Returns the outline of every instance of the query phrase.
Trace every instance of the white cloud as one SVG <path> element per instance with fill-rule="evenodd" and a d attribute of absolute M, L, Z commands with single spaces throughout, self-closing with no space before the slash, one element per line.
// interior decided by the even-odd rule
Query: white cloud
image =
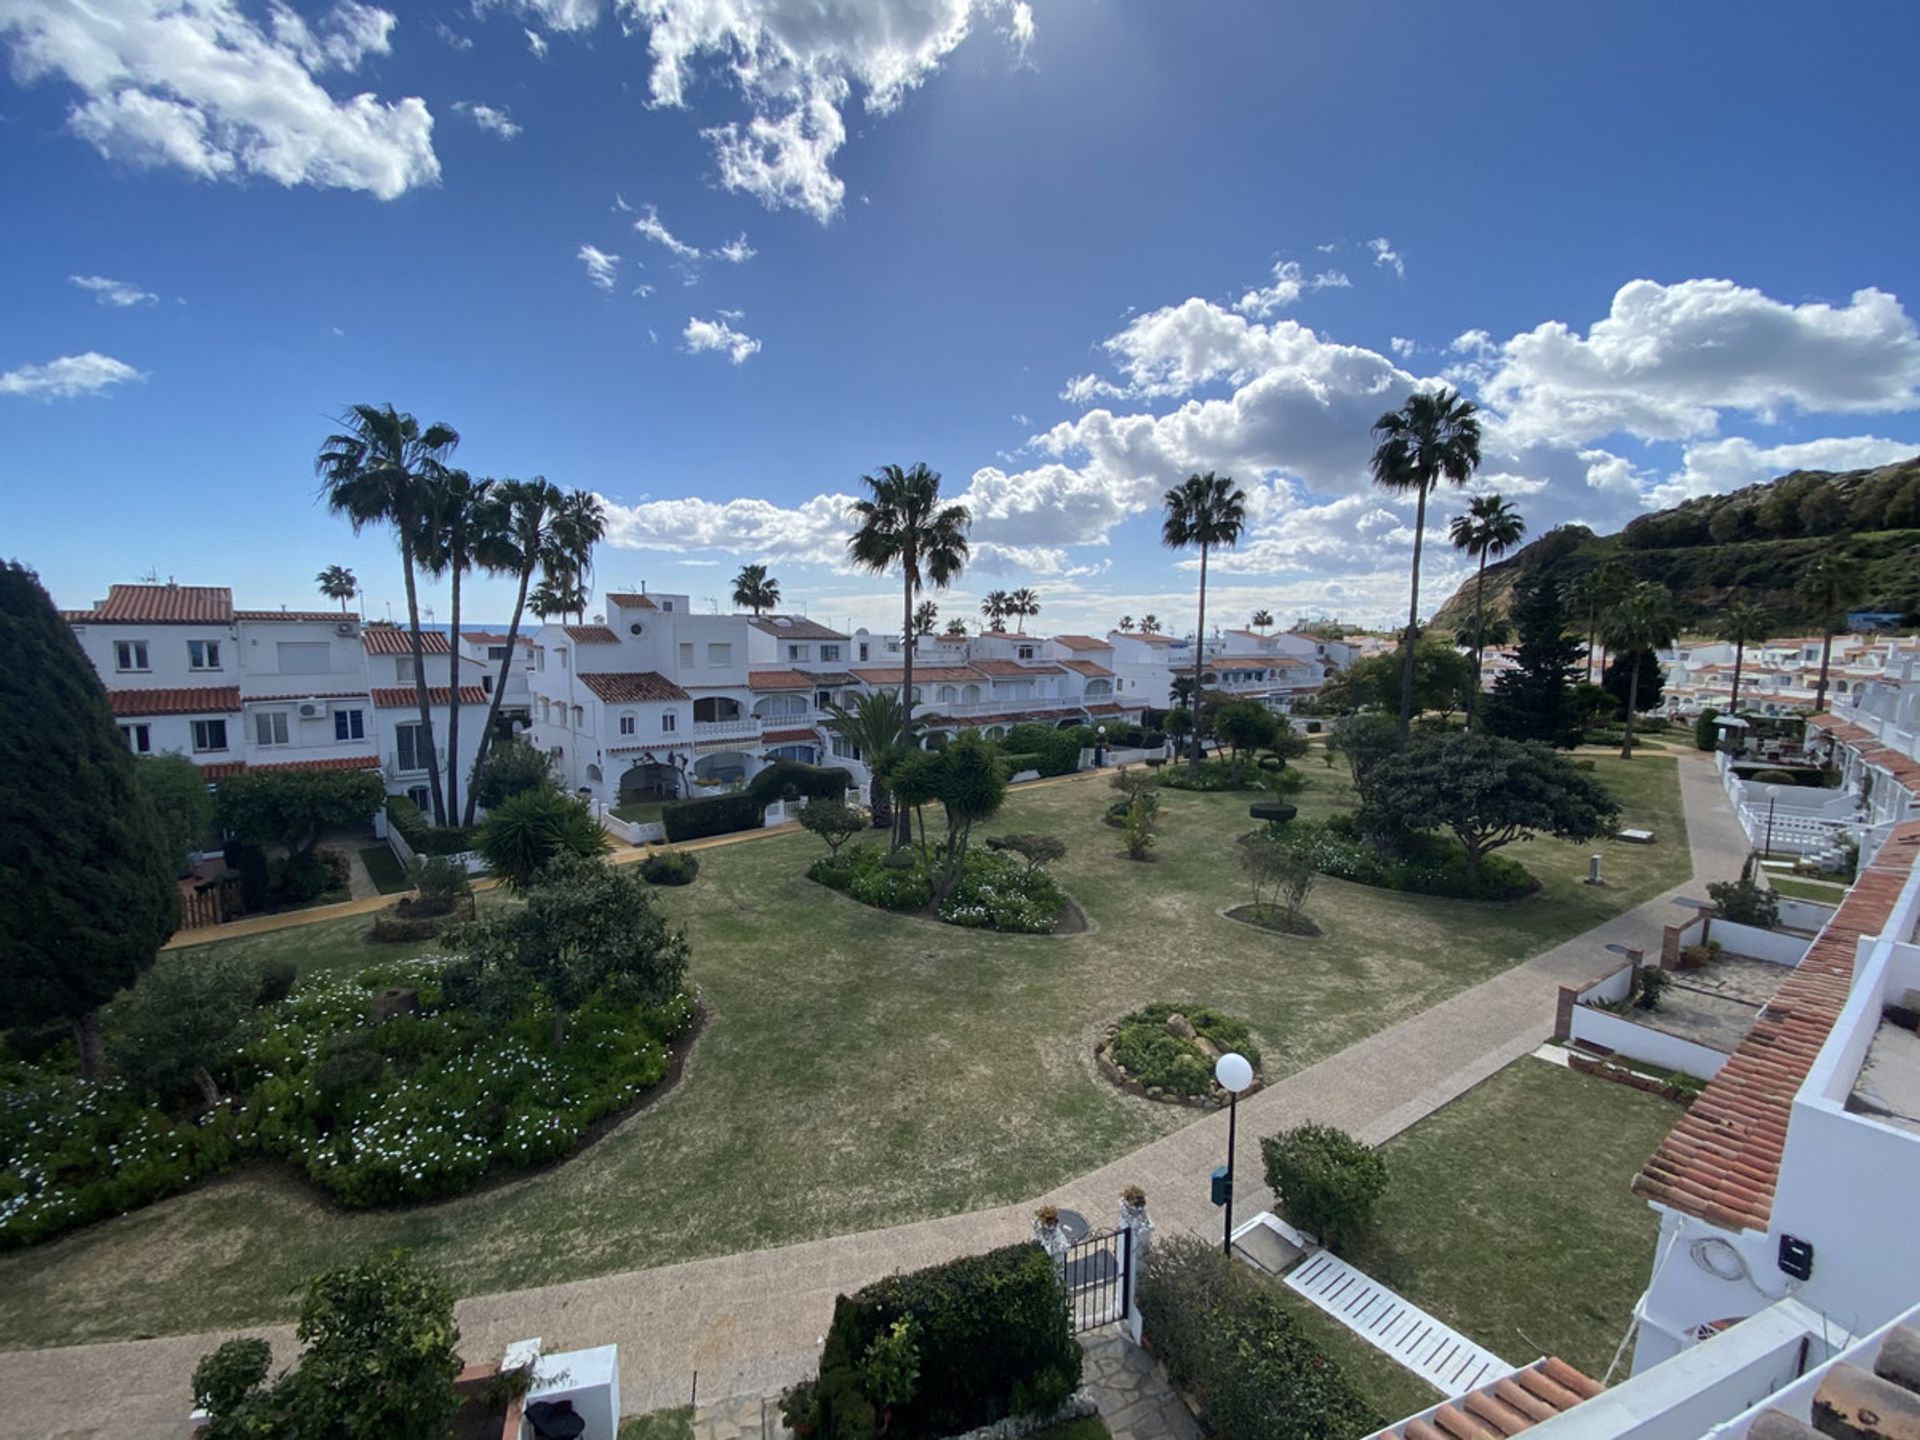
<path fill-rule="evenodd" d="M 1372 252 L 1375 265 L 1379 267 L 1391 267 L 1398 276 L 1404 278 L 1405 268 L 1403 257 L 1393 249 L 1389 240 L 1384 237 L 1378 237 L 1366 242 L 1368 249 Z"/>
<path fill-rule="evenodd" d="M 464 53 L 472 50 L 475 42 L 469 37 L 456 32 L 443 21 L 435 18 L 433 28 L 437 36 L 452 49 Z"/>
<path fill-rule="evenodd" d="M 54 6 L 11 0 L 0 12 L 0 33 L 11 45 L 14 73 L 23 83 L 60 76 L 80 92 L 68 115 L 68 126 L 106 157 L 134 166 L 171 166 L 212 181 L 258 176 L 278 183 L 363 190 L 385 200 L 438 180 L 439 166 L 431 145 L 432 115 L 415 96 L 385 104 L 366 92 L 338 101 L 315 78 L 331 70 L 351 71 L 368 55 L 387 55 L 395 17 L 387 11 L 344 0 L 313 25 L 283 5 L 270 10 L 266 29 L 243 13 L 236 0 L 97 0 L 87 5 Z"/>
<path fill-rule="evenodd" d="M 1399 336 L 1390 337 L 1389 347 L 1395 355 L 1403 359 L 1410 359 L 1419 348 L 1416 342 L 1411 339 Z"/>
<path fill-rule="evenodd" d="M 132 284 L 100 276 L 70 275 L 70 283 L 93 294 L 98 304 L 124 308 L 156 303 L 159 297 Z"/>
<path fill-rule="evenodd" d="M 549 42 L 539 33 L 531 29 L 523 29 L 530 51 L 537 60 L 544 60 L 548 52 Z"/>
<path fill-rule="evenodd" d="M 634 287 L 632 294 L 643 299 L 650 296 L 655 292 L 655 288 L 652 284 L 643 283 Z"/>
<path fill-rule="evenodd" d="M 608 542 L 618 548 L 655 548 L 673 551 L 712 549 L 763 556 L 768 559 L 806 561 L 832 565 L 845 565 L 851 495 L 819 495 L 796 508 L 783 507 L 762 499 L 744 498 L 721 503 L 698 498 L 648 501 L 628 507 L 602 496 L 608 515 Z"/>
<path fill-rule="evenodd" d="M 659 218 L 656 206 L 648 205 L 643 213 L 633 223 L 633 229 L 644 238 L 663 247 L 676 257 L 688 261 L 696 261 L 702 258 L 702 251 L 697 247 L 683 242 L 673 235 Z M 616 204 L 625 209 L 624 203 L 616 196 Z"/>
<path fill-rule="evenodd" d="M 1295 303 L 1304 292 L 1332 288 L 1350 288 L 1350 279 L 1342 272 L 1330 270 L 1306 277 L 1299 262 L 1279 261 L 1272 269 L 1273 284 L 1250 290 L 1243 294 L 1233 307 L 1238 312 L 1258 318 L 1266 318 L 1275 310 Z"/>
<path fill-rule="evenodd" d="M 753 258 L 758 252 L 748 243 L 747 235 L 743 232 L 733 240 L 721 246 L 716 253 L 718 257 L 730 263 L 737 264 L 743 263 Z"/>
<path fill-rule="evenodd" d="M 1027 0 L 1015 0 L 1011 10 L 1009 32 L 1015 46 L 1023 53 L 1029 48 L 1035 34 L 1035 24 L 1031 6 Z"/>
<path fill-rule="evenodd" d="M 0 374 L 0 395 L 16 396 L 46 401 L 103 393 L 117 385 L 146 378 L 142 373 L 126 363 L 100 353 L 90 351 L 80 355 L 61 357 L 42 365 L 28 365 Z"/>
<path fill-rule="evenodd" d="M 713 144 L 723 186 L 758 197 L 768 209 L 790 208 L 804 211 L 825 225 L 839 210 L 844 200 L 846 186 L 830 169 L 832 157 L 845 142 L 847 132 L 838 107 L 844 98 L 844 87 L 834 87 L 834 97 L 812 96 L 777 118 L 755 115 L 743 127 L 734 121 L 701 132 Z"/>
<path fill-rule="evenodd" d="M 590 244 L 582 244 L 576 256 L 583 264 L 590 282 L 601 289 L 611 291 L 617 281 L 620 255 L 605 252 Z"/>
<path fill-rule="evenodd" d="M 725 351 L 734 365 L 738 366 L 762 348 L 761 341 L 736 330 L 725 320 L 712 320 L 690 317 L 683 331 L 683 337 L 687 351 L 695 354 L 710 351 Z"/>
<path fill-rule="evenodd" d="M 1816 302 L 1792 306 L 1726 280 L 1702 279 L 1667 285 L 1640 279 L 1621 286 L 1606 317 L 1592 324 L 1585 339 L 1558 320 L 1508 339 L 1483 387 L 1487 400 L 1505 412 L 1516 437 L 1587 440 L 1622 431 L 1650 441 L 1689 439 L 1714 433 L 1722 411 L 1743 411 L 1769 422 L 1790 411 L 1849 413 L 1904 410 L 1920 406 L 1920 333 L 1894 296 L 1873 288 L 1857 291 L 1845 307 Z"/>
<path fill-rule="evenodd" d="M 481 103 L 458 101 L 453 106 L 454 110 L 473 121 L 478 127 L 504 140 L 510 140 L 522 133 L 522 127 L 511 119 L 510 114 L 506 110 Z"/>
<path fill-rule="evenodd" d="M 971 572 L 994 575 L 1017 575 L 1056 576 L 1065 574 L 1069 568 L 1067 551 L 1058 547 L 1004 544 L 990 541 L 971 542 L 967 569 Z"/>
<path fill-rule="evenodd" d="M 1920 440 L 1901 441 L 1870 436 L 1828 438 L 1764 447 L 1743 436 L 1689 445 L 1683 450 L 1682 467 L 1648 492 L 1648 505 L 1663 508 L 1698 496 L 1723 494 L 1797 470 L 1840 471 L 1873 468 L 1920 455 Z"/>

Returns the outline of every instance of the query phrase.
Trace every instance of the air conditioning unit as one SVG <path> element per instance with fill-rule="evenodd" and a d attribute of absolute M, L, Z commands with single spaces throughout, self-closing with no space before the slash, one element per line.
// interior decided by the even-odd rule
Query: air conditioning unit
<path fill-rule="evenodd" d="M 634 636 L 639 636 L 643 634 L 644 630 L 643 624 L 638 622 L 630 623 L 629 630 L 630 634 Z"/>
<path fill-rule="evenodd" d="M 317 719 L 323 717 L 326 708 L 319 702 L 312 699 L 298 704 L 298 716 L 303 719 Z"/>

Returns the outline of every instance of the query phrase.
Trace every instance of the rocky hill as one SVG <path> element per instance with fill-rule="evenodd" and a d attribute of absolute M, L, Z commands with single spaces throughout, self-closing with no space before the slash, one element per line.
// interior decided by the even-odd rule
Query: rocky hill
<path fill-rule="evenodd" d="M 1637 518 L 1618 533 L 1601 537 L 1578 525 L 1555 528 L 1486 570 L 1488 613 L 1504 616 L 1517 579 L 1545 567 L 1565 584 L 1608 560 L 1618 560 L 1640 579 L 1658 580 L 1670 588 L 1684 626 L 1708 630 L 1713 612 L 1736 596 L 1761 604 L 1778 616 L 1783 630 L 1814 629 L 1814 620 L 1793 597 L 1795 580 L 1810 557 L 1835 550 L 1859 560 L 1866 574 L 1867 595 L 1858 608 L 1902 613 L 1908 625 L 1920 624 L 1920 456 L 1887 467 L 1842 473 L 1799 471 L 1728 494 L 1699 498 Z M 1474 586 L 1471 578 L 1434 614 L 1433 627 L 1464 634 L 1471 626 Z"/>

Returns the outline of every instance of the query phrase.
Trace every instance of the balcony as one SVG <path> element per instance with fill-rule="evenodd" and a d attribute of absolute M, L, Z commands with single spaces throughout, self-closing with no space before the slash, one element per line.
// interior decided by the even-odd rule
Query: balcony
<path fill-rule="evenodd" d="M 407 752 L 405 765 L 399 752 L 389 752 L 384 767 L 384 772 L 389 781 L 421 777 L 427 774 L 427 767 L 425 751 Z M 433 757 L 444 774 L 446 761 L 444 748 L 436 748 Z"/>
<path fill-rule="evenodd" d="M 725 720 L 694 721 L 692 727 L 693 737 L 697 740 L 732 738 L 757 738 L 761 730 L 761 721 L 751 715 Z"/>

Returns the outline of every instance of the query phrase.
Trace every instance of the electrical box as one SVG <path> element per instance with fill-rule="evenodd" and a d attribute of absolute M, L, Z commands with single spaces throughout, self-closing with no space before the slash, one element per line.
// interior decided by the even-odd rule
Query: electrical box
<path fill-rule="evenodd" d="M 1813 1271 L 1813 1246 L 1811 1242 L 1790 1235 L 1782 1234 L 1779 1241 L 1778 1268 L 1793 1279 L 1805 1281 L 1810 1279 Z"/>
<path fill-rule="evenodd" d="M 1224 1165 L 1211 1171 L 1211 1199 L 1214 1206 L 1225 1206 L 1230 1200 L 1232 1179 L 1230 1169 Z"/>

